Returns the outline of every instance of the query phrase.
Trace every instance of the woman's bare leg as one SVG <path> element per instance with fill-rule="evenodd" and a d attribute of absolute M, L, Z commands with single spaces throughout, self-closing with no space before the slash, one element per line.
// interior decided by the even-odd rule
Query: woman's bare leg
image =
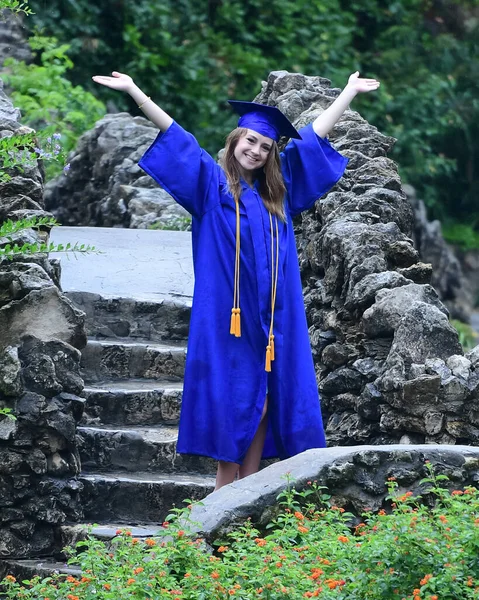
<path fill-rule="evenodd" d="M 263 409 L 261 420 L 256 433 L 250 446 L 243 462 L 239 469 L 238 477 L 241 479 L 258 471 L 264 445 L 267 429 L 267 406 L 268 400 L 266 396 L 265 403 Z"/>
<path fill-rule="evenodd" d="M 217 470 L 215 491 L 228 484 L 234 482 L 237 473 L 240 479 L 258 471 L 267 430 L 267 407 L 268 399 L 266 396 L 260 423 L 256 433 L 246 455 L 242 465 L 235 463 L 223 461 L 219 461 Z"/>
<path fill-rule="evenodd" d="M 235 478 L 239 468 L 239 464 L 230 462 L 223 461 L 219 461 L 217 470 L 215 491 L 228 484 L 233 482 Z"/>

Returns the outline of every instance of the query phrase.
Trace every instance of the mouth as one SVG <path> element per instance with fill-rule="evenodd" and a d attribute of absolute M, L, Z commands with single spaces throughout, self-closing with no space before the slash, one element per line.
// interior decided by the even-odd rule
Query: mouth
<path fill-rule="evenodd" d="M 249 155 L 245 154 L 245 157 L 250 161 L 254 163 L 258 162 L 258 159 L 256 158 L 254 158 Z"/>

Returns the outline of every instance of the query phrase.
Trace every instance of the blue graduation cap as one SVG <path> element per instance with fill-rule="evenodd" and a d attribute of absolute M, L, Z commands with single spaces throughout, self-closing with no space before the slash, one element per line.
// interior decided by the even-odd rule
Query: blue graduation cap
<path fill-rule="evenodd" d="M 277 142 L 282 135 L 291 138 L 302 139 L 299 133 L 287 118 L 278 108 L 258 103 L 230 100 L 228 102 L 239 116 L 238 127 L 248 128 L 274 140 Z"/>

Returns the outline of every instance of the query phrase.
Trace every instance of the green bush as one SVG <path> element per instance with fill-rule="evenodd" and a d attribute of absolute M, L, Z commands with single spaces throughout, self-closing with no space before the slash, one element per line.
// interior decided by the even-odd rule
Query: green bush
<path fill-rule="evenodd" d="M 143 541 L 133 537 L 128 530 L 119 530 L 110 547 L 93 537 L 78 544 L 78 551 L 69 562 L 82 568 L 82 577 L 58 575 L 19 583 L 11 576 L 4 580 L 5 598 L 30 600 L 44 598 L 51 600 L 113 600 L 140 598 L 155 600 L 218 600 L 233 597 L 239 600 L 295 600 L 316 597 L 328 600 L 342 598 L 350 600 L 404 600 L 473 599 L 479 594 L 479 492 L 473 487 L 450 492 L 440 487 L 444 475 L 435 476 L 429 467 L 429 476 L 421 482 L 428 502 L 405 491 L 399 492 L 395 481 L 389 481 L 391 510 L 365 514 L 361 523 L 341 508 L 329 505 L 329 496 L 313 482 L 306 490 L 299 492 L 290 487 L 280 495 L 277 517 L 261 531 L 248 522 L 217 542 L 215 552 L 211 555 L 202 540 L 189 533 L 188 510 L 177 509 L 167 520 L 163 535 Z M 433 497 L 436 504 L 428 507 Z"/>
<path fill-rule="evenodd" d="M 479 336 L 475 330 L 468 324 L 458 320 L 452 319 L 451 323 L 457 331 L 459 336 L 459 340 L 465 351 L 472 349 L 479 344 Z"/>
<path fill-rule="evenodd" d="M 80 135 L 94 126 L 95 122 L 104 116 L 106 109 L 102 102 L 79 86 L 74 86 L 64 75 L 73 68 L 73 63 L 68 56 L 69 44 L 58 45 L 56 38 L 34 35 L 29 41 L 33 51 L 39 52 L 40 65 L 26 63 L 13 58 L 5 59 L 4 66 L 8 71 L 1 76 L 12 89 L 11 97 L 13 102 L 22 112 L 22 123 L 42 132 L 42 136 L 52 138 L 55 133 L 61 132 L 63 151 L 67 153 L 74 148 Z M 56 162 L 49 162 L 46 167 L 47 178 L 51 178 L 61 172 L 62 166 Z"/>

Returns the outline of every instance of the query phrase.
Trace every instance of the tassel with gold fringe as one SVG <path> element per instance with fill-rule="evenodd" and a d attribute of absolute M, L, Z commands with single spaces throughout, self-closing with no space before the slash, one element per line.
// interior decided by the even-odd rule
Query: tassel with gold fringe
<path fill-rule="evenodd" d="M 240 308 L 235 309 L 236 312 L 235 317 L 235 334 L 233 334 L 237 337 L 241 337 L 241 321 L 240 312 L 241 312 Z"/>
<path fill-rule="evenodd" d="M 269 344 L 266 349 L 265 372 L 271 372 L 271 347 Z"/>

